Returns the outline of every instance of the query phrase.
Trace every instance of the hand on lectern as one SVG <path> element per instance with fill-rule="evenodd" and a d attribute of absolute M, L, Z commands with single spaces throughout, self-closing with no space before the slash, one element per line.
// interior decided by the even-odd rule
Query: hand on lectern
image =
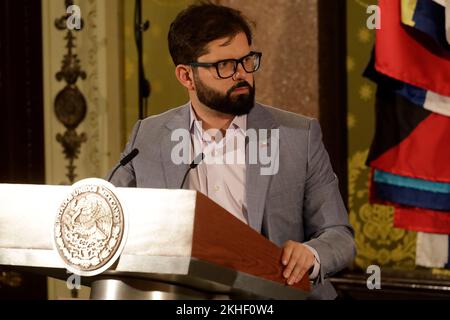
<path fill-rule="evenodd" d="M 283 245 L 282 262 L 283 265 L 287 267 L 283 270 L 283 275 L 287 280 L 287 285 L 292 285 L 299 282 L 303 277 L 310 269 L 314 267 L 315 257 L 311 250 L 301 243 L 289 240 Z"/>

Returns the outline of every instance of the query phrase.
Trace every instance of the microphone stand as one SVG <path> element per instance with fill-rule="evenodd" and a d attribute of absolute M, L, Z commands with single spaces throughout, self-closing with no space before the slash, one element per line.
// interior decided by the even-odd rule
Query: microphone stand
<path fill-rule="evenodd" d="M 149 82 L 145 76 L 145 72 L 143 62 L 143 33 L 149 29 L 150 24 L 148 20 L 142 23 L 142 0 L 136 0 L 135 5 L 135 40 L 137 49 L 138 57 L 138 83 L 139 105 L 139 119 L 144 119 L 147 113 L 147 102 L 151 92 L 151 87 Z"/>

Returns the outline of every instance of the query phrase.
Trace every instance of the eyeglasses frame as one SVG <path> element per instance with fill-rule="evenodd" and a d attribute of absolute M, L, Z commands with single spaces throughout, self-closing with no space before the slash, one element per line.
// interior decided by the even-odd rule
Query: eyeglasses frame
<path fill-rule="evenodd" d="M 228 79 L 234 76 L 236 73 L 239 64 L 241 64 L 246 73 L 253 73 L 259 70 L 261 64 L 262 52 L 252 51 L 250 53 L 243 57 L 239 59 L 226 59 L 218 61 L 213 63 L 199 62 L 195 62 L 189 63 L 189 66 L 194 67 L 204 67 L 206 68 L 215 67 L 218 77 L 222 79 Z M 227 61 L 231 61 L 235 62 L 235 68 L 233 74 L 227 77 L 222 77 L 220 74 L 218 66 L 219 64 L 225 62 L 229 62 Z M 252 71 L 247 71 L 243 63 L 244 59 L 245 59 L 253 55 L 257 55 L 258 59 L 258 65 L 256 69 Z"/>

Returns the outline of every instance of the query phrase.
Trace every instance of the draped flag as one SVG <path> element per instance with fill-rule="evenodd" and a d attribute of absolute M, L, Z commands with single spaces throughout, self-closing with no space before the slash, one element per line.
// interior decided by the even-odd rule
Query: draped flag
<path fill-rule="evenodd" d="M 374 169 L 370 185 L 370 203 L 386 204 L 395 206 L 394 217 L 394 226 L 408 230 L 428 232 L 450 234 L 450 170 L 449 166 L 450 152 L 450 118 L 436 114 L 418 107 L 402 96 L 397 94 L 382 83 L 378 85 L 376 104 L 376 127 L 375 134 L 368 158 L 367 164 Z M 444 121 L 440 126 L 439 121 Z"/>
<path fill-rule="evenodd" d="M 447 43 L 449 43 L 450 45 L 450 0 L 447 0 L 445 4 L 446 8 L 446 35 Z"/>
<path fill-rule="evenodd" d="M 449 242 L 450 238 L 446 235 L 430 234 L 418 233 L 417 239 L 416 252 L 416 264 L 425 267 L 446 268 L 450 268 Z"/>
<path fill-rule="evenodd" d="M 375 169 L 407 177 L 439 182 L 450 183 L 450 117 L 443 116 L 418 107 L 400 95 L 396 94 L 389 88 L 379 83 L 376 98 L 376 123 L 375 134 L 369 154 L 367 164 Z"/>
<path fill-rule="evenodd" d="M 377 170 L 375 169 L 373 179 L 375 192 L 375 196 L 380 199 L 384 199 L 391 202 L 403 205 L 407 205 L 425 209 L 430 209 L 446 211 L 450 211 L 450 183 L 441 183 L 424 180 L 405 177 Z"/>
<path fill-rule="evenodd" d="M 396 186 L 408 188 L 414 188 L 414 189 L 426 191 L 438 193 L 443 193 L 450 194 L 450 183 L 444 183 L 432 182 L 425 180 L 410 178 L 397 175 L 386 172 L 375 170 L 374 175 L 374 181 L 391 185 Z"/>
<path fill-rule="evenodd" d="M 450 234 L 450 212 L 446 211 L 438 211 L 427 208 L 435 205 L 429 202 L 427 198 L 423 199 L 418 198 L 411 200 L 406 194 L 406 200 L 401 197 L 405 197 L 404 192 L 398 192 L 395 188 L 403 188 L 407 190 L 425 191 L 429 194 L 444 196 L 448 199 L 450 198 L 450 184 L 432 182 L 424 180 L 408 178 L 376 170 L 374 170 L 370 190 L 370 202 L 394 206 L 394 227 L 400 228 L 413 231 L 428 232 L 443 234 Z M 380 188 L 380 185 L 387 186 L 395 190 L 390 194 L 377 193 L 373 191 L 376 187 Z M 407 205 L 415 205 L 416 203 L 417 207 L 412 207 Z"/>
<path fill-rule="evenodd" d="M 376 124 L 375 133 L 366 164 L 372 168 L 370 182 L 370 202 L 394 206 L 394 227 L 418 232 L 416 255 L 416 264 L 425 267 L 450 268 L 449 240 L 450 230 L 450 45 L 449 36 L 450 0 L 379 0 L 381 15 L 381 29 L 377 30 L 375 49 L 370 62 L 364 73 L 365 76 L 378 84 L 376 99 Z"/>
<path fill-rule="evenodd" d="M 401 0 L 401 19 L 402 23 L 409 26 L 414 27 L 415 23 L 413 19 L 415 9 L 417 4 L 417 0 Z"/>
<path fill-rule="evenodd" d="M 377 32 L 375 49 L 376 53 L 376 70 L 390 77 L 401 81 L 436 93 L 450 98 L 450 54 L 441 48 L 424 33 L 412 28 L 407 29 L 401 22 L 401 5 L 400 0 L 380 0 L 379 5 L 381 12 L 381 27 Z"/>
<path fill-rule="evenodd" d="M 443 96 L 431 91 L 426 90 L 391 78 L 380 73 L 375 70 L 375 58 L 373 53 L 369 63 L 363 75 L 378 84 L 382 84 L 390 90 L 407 99 L 412 103 L 427 110 L 446 116 L 450 116 L 450 97 Z"/>
<path fill-rule="evenodd" d="M 414 231 L 450 235 L 450 213 L 446 212 L 429 210 L 417 208 L 401 206 L 394 204 L 394 227 Z"/>
<path fill-rule="evenodd" d="M 407 25 L 416 29 L 424 33 L 434 40 L 437 45 L 448 52 L 450 52 L 450 47 L 446 37 L 446 19 L 445 15 L 446 6 L 445 4 L 446 0 L 433 1 L 431 0 L 414 0 L 412 1 L 408 1 L 408 5 L 402 2 L 402 22 Z"/>
<path fill-rule="evenodd" d="M 450 0 L 432 0 L 435 2 L 439 4 L 443 7 L 445 7 L 445 26 L 447 43 L 450 44 Z M 409 0 L 405 0 L 407 1 Z M 413 0 L 415 1 L 417 0 Z"/>

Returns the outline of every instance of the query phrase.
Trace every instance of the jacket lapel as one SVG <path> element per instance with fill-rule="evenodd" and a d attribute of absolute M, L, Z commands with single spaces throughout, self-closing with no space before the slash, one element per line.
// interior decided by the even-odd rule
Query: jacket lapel
<path fill-rule="evenodd" d="M 277 127 L 271 114 L 258 104 L 256 104 L 247 117 L 247 131 L 252 130 L 257 133 L 257 143 L 250 142 L 246 144 L 246 190 L 248 221 L 250 227 L 261 233 L 261 229 L 266 197 L 269 184 L 271 179 L 271 175 L 262 175 L 261 170 L 262 166 L 259 160 L 259 152 L 261 148 L 271 148 L 270 142 L 270 129 Z M 182 164 L 178 165 L 173 162 L 171 158 L 171 152 L 181 141 L 171 141 L 171 135 L 174 130 L 179 129 L 186 129 L 189 133 L 189 103 L 179 109 L 171 119 L 166 124 L 165 132 L 162 136 L 160 148 L 160 153 L 166 179 L 166 187 L 170 189 L 178 189 L 186 172 L 189 168 L 189 164 Z M 250 163 L 250 153 L 256 152 L 256 163 Z M 267 138 L 264 135 L 260 138 L 260 130 L 269 130 Z M 190 147 L 191 140 L 189 138 L 189 151 Z"/>
<path fill-rule="evenodd" d="M 270 129 L 275 128 L 275 124 L 271 114 L 258 104 L 255 104 L 255 106 L 248 115 L 247 120 L 247 130 L 254 130 L 257 134 L 257 143 L 252 143 L 251 141 L 247 141 L 246 146 L 246 186 L 247 208 L 249 226 L 258 232 L 261 232 L 262 223 L 266 196 L 271 177 L 270 175 L 262 175 L 261 170 L 262 166 L 259 160 L 259 153 L 261 149 L 265 149 L 270 150 L 271 145 L 270 140 Z M 256 163 L 249 163 L 250 158 L 250 154 L 255 152 L 257 152 Z M 264 130 L 268 130 L 267 139 L 264 135 L 260 136 L 260 130 Z"/>
<path fill-rule="evenodd" d="M 171 157 L 172 150 L 182 142 L 180 141 L 171 141 L 172 132 L 177 129 L 183 129 L 189 131 L 189 103 L 176 110 L 178 111 L 173 116 L 166 124 L 165 129 L 167 132 L 163 133 L 162 136 L 160 147 L 161 160 L 164 168 L 164 175 L 166 179 L 166 187 L 169 189 L 179 189 L 184 176 L 190 165 L 186 163 L 179 164 L 175 164 Z M 188 143 L 188 151 L 189 153 L 191 141 L 189 135 L 189 139 L 187 142 L 184 138 L 183 143 Z"/>

